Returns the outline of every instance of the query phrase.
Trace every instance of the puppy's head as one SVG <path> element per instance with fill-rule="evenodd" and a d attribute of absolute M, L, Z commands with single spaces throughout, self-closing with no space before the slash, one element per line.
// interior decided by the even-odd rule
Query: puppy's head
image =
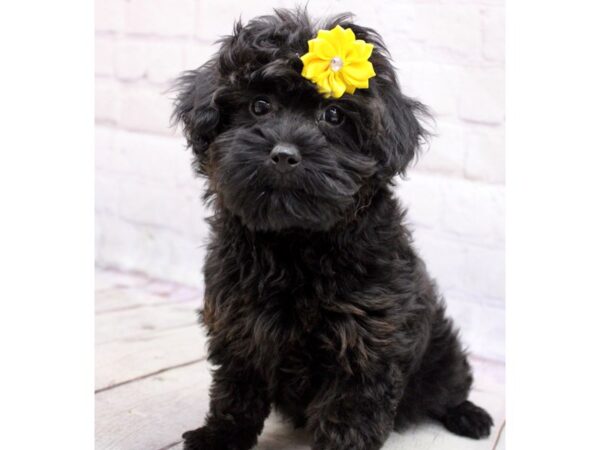
<path fill-rule="evenodd" d="M 255 230 L 281 230 L 289 228 L 325 230 L 351 217 L 370 201 L 370 197 L 397 174 L 402 174 L 415 155 L 424 132 L 417 119 L 424 107 L 401 93 L 388 53 L 379 35 L 372 30 L 352 23 L 347 15 L 339 16 L 321 24 L 313 24 L 304 11 L 278 11 L 274 15 L 256 18 L 244 26 L 236 24 L 233 35 L 223 38 L 219 51 L 211 60 L 196 70 L 185 73 L 178 81 L 174 118 L 182 123 L 187 140 L 194 153 L 196 170 L 209 179 L 209 193 L 216 196 L 220 204 L 239 217 L 246 226 Z M 301 76 L 302 64 L 300 57 L 308 51 L 308 41 L 315 37 L 318 29 L 330 29 L 337 25 L 354 30 L 355 36 L 375 46 L 370 58 L 377 76 L 369 79 L 369 89 L 358 89 L 337 99 L 326 98 L 319 93 L 315 84 Z"/>

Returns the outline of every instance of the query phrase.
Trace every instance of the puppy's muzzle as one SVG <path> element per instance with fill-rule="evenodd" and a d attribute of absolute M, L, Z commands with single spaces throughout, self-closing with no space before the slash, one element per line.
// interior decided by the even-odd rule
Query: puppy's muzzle
<path fill-rule="evenodd" d="M 288 173 L 300 165 L 302 158 L 298 148 L 292 144 L 284 143 L 275 145 L 270 154 L 270 165 L 276 169 L 279 173 Z"/>

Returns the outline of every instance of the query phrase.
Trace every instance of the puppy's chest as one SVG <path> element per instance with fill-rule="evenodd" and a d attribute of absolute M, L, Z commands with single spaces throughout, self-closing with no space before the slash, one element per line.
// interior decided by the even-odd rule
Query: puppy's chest
<path fill-rule="evenodd" d="M 213 335 L 224 347 L 224 351 L 242 355 L 246 362 L 272 374 L 276 372 L 294 374 L 312 367 L 318 353 L 320 362 L 326 362 L 355 351 L 359 337 L 351 305 L 344 307 L 351 294 L 364 289 L 365 283 L 360 283 L 360 274 L 354 269 L 359 266 L 356 262 L 343 262 L 342 258 L 319 254 L 305 250 L 285 248 L 281 245 L 282 250 L 262 253 L 260 247 L 256 252 L 234 260 L 212 258 L 207 273 L 207 306 L 209 322 L 213 322 Z"/>
<path fill-rule="evenodd" d="M 295 373 L 301 367 L 310 366 L 310 353 L 320 346 L 319 341 L 328 325 L 329 314 L 326 306 L 337 293 L 332 283 L 319 277 L 311 278 L 312 282 L 306 280 L 306 274 L 291 276 L 280 276 L 257 285 L 255 293 L 250 299 L 239 299 L 245 305 L 232 309 L 239 311 L 233 319 L 250 332 L 238 335 L 239 339 L 246 341 L 247 348 L 252 349 L 252 360 L 268 360 L 275 367 L 284 372 Z"/>
<path fill-rule="evenodd" d="M 302 341 L 309 338 L 318 326 L 322 323 L 327 311 L 327 305 L 332 303 L 339 295 L 338 286 L 339 278 L 331 267 L 327 270 L 320 271 L 315 263 L 303 260 L 292 263 L 282 257 L 274 260 L 274 264 L 267 270 L 260 271 L 264 276 L 257 277 L 253 282 L 255 290 L 250 302 L 250 308 L 254 307 L 259 313 L 258 317 L 265 318 L 281 331 L 279 338 L 283 340 Z"/>
<path fill-rule="evenodd" d="M 316 298 L 303 297 L 290 299 L 280 305 L 281 309 L 271 318 L 273 326 L 273 334 L 263 336 L 263 340 L 258 342 L 259 349 L 257 355 L 264 353 L 266 348 L 269 353 L 259 359 L 270 361 L 257 368 L 269 382 L 269 386 L 277 396 L 296 395 L 304 395 L 316 384 L 315 375 L 321 372 L 321 358 L 323 330 L 327 327 L 323 312 L 319 306 L 319 302 Z M 258 328 L 262 325 L 257 323 Z"/>

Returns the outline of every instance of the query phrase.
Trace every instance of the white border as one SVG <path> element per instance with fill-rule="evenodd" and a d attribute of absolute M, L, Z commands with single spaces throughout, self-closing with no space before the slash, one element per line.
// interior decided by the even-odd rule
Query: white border
<path fill-rule="evenodd" d="M 0 353 L 2 360 L 0 399 L 2 414 L 1 448 L 93 448 L 93 357 L 93 3 L 84 1 L 28 1 L 7 3 L 0 14 L 0 53 L 2 60 L 0 75 L 0 201 L 2 216 L 0 220 Z"/>
<path fill-rule="evenodd" d="M 507 159 L 508 163 L 507 192 L 507 366 L 508 372 L 507 395 L 507 449 L 559 448 L 590 449 L 597 440 L 597 426 L 599 395 L 598 343 L 600 293 L 597 284 L 600 222 L 598 208 L 600 158 L 599 125 L 599 12 L 592 2 L 513 1 L 508 4 L 507 25 Z"/>

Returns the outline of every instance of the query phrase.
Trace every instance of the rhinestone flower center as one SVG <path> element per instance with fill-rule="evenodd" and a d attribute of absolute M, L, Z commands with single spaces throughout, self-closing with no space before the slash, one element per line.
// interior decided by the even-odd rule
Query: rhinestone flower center
<path fill-rule="evenodd" d="M 343 67 L 343 61 L 340 56 L 336 56 L 331 60 L 330 65 L 330 67 L 332 71 L 337 72 Z"/>

